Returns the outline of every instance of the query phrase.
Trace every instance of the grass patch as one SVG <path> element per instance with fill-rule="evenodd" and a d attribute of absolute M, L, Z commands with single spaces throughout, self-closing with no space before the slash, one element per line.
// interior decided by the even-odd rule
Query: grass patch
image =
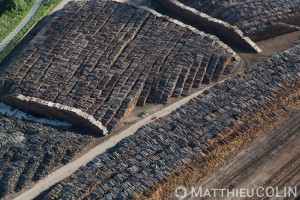
<path fill-rule="evenodd" d="M 144 110 L 144 111 L 138 114 L 139 117 L 143 118 L 149 115 L 147 112 L 147 111 Z"/>
<path fill-rule="evenodd" d="M 59 4 L 61 0 L 44 0 L 39 8 L 31 19 L 26 25 L 16 36 L 7 46 L 1 53 L 0 51 L 0 60 L 1 64 L 0 65 L 2 65 L 2 62 L 4 59 L 17 44 L 20 40 L 22 40 L 25 35 L 41 20 L 46 16 Z"/>
<path fill-rule="evenodd" d="M 0 0 L 0 42 L 2 42 L 17 26 L 27 14 L 28 12 L 34 4 L 35 0 Z"/>

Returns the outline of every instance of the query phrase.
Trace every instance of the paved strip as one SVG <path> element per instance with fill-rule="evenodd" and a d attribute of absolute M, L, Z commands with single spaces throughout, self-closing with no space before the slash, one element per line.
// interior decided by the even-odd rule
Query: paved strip
<path fill-rule="evenodd" d="M 31 19 L 36 12 L 40 6 L 43 0 L 36 0 L 34 4 L 31 8 L 27 14 L 14 30 L 0 43 L 0 52 L 2 52 L 6 47 L 26 25 Z"/>

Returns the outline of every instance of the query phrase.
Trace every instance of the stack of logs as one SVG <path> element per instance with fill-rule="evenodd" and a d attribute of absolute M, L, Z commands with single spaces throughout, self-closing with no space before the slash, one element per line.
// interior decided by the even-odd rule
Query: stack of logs
<path fill-rule="evenodd" d="M 136 105 L 142 106 L 146 103 L 167 103 L 169 97 L 188 96 L 192 87 L 198 88 L 201 83 L 209 84 L 211 80 L 216 81 L 223 75 L 224 71 L 231 72 L 238 62 L 239 58 L 230 48 L 222 43 L 215 37 L 204 33 L 164 16 L 159 16 L 147 10 L 116 2 L 104 0 L 77 2 L 69 3 L 53 22 L 41 31 L 19 57 L 12 62 L 1 78 L 1 88 L 3 96 L 21 94 L 26 97 L 32 97 L 46 101 L 56 103 L 78 109 L 92 117 L 110 130 L 118 124 L 133 110 Z M 51 114 L 51 107 L 42 114 Z M 34 108 L 27 108 L 33 112 L 40 112 Z M 10 99 L 8 103 L 15 102 Z"/>
<path fill-rule="evenodd" d="M 300 45 L 294 48 L 271 58 L 255 66 L 249 68 L 237 75 L 213 86 L 206 90 L 202 94 L 183 105 L 168 115 L 142 127 L 131 136 L 117 143 L 114 147 L 99 155 L 73 174 L 56 185 L 49 193 L 45 195 L 44 199 L 120 199 L 139 198 L 147 189 L 153 189 L 156 184 L 165 181 L 165 177 L 172 178 L 172 172 L 184 165 L 189 164 L 195 160 L 199 160 L 199 156 L 206 155 L 211 142 L 228 134 L 236 131 L 240 134 L 244 133 L 256 124 L 263 124 L 264 119 L 271 118 L 281 113 L 282 109 L 281 104 L 290 98 L 299 98 L 300 86 Z"/>
<path fill-rule="evenodd" d="M 300 25 L 299 21 L 300 17 L 300 0 L 265 1 L 253 0 L 225 0 L 221 1 L 201 0 L 180 0 L 178 1 L 201 12 L 204 12 L 212 17 L 217 18 L 230 24 L 239 27 L 239 29 L 243 31 L 244 35 L 249 37 L 254 40 L 259 40 L 278 35 L 295 31 L 300 30 Z"/>
<path fill-rule="evenodd" d="M 13 118 L 2 116 L 0 119 L 0 169 L 0 199 L 8 195 L 19 191 L 29 185 L 34 181 L 38 181 L 53 170 L 53 168 L 62 163 L 65 164 L 72 159 L 74 155 L 81 151 L 88 143 L 90 143 L 93 137 L 79 134 L 70 130 L 62 130 L 38 123 L 29 122 Z"/>

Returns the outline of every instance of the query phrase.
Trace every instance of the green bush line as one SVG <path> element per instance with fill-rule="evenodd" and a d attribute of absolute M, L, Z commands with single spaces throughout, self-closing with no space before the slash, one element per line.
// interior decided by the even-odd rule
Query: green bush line
<path fill-rule="evenodd" d="M 0 16 L 0 42 L 1 42 L 14 30 L 27 14 L 36 1 L 34 0 L 29 0 L 29 1 L 26 6 L 26 8 L 22 8 L 22 10 L 20 10 L 17 8 L 16 8 L 12 10 L 11 11 L 7 10 L 1 15 Z M 9 26 L 6 25 L 9 24 Z"/>
<path fill-rule="evenodd" d="M 59 4 L 61 0 L 44 0 L 41 5 L 31 19 L 25 26 L 8 45 L 4 48 L 2 52 L 0 52 L 0 65 L 4 64 L 2 62 L 3 60 L 10 52 L 23 37 L 26 36 L 26 35 L 41 19 L 47 15 Z"/>

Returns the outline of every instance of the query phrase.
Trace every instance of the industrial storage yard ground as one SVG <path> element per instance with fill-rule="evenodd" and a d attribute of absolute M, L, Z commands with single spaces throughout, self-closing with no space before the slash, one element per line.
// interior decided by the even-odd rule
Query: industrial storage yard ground
<path fill-rule="evenodd" d="M 300 141 L 300 111 L 287 120 L 269 134 L 261 138 L 253 145 L 227 160 L 225 166 L 216 173 L 208 177 L 204 180 L 200 186 L 205 189 L 210 188 L 256 188 L 258 185 L 268 187 L 278 187 L 282 188 L 284 186 L 299 187 L 300 173 L 299 160 L 299 156 L 300 149 L 299 145 Z"/>
<path fill-rule="evenodd" d="M 69 121 L 82 127 L 55 127 L 4 116 L 1 120 L 2 126 L 0 152 L 2 170 L 0 174 L 1 199 L 93 199 L 97 198 L 110 199 L 144 198 L 173 199 L 176 186 L 212 188 L 250 188 L 260 186 L 299 186 L 299 143 L 299 115 L 300 31 L 295 19 L 299 19 L 297 7 L 298 1 L 292 2 L 283 21 L 294 24 L 271 24 L 275 27 L 287 28 L 279 35 L 259 41 L 251 42 L 258 36 L 247 38 L 229 24 L 228 29 L 234 36 L 233 43 L 213 36 L 215 31 L 183 17 L 171 6 L 165 8 L 156 1 L 120 1 L 127 3 L 146 6 L 156 10 L 152 11 L 145 7 L 137 8 L 112 1 L 99 0 L 89 3 L 81 2 L 69 4 L 67 8 L 53 14 L 44 20 L 32 35 L 28 36 L 19 50 L 15 50 L 16 54 L 1 70 L 1 100 L 26 111 Z M 104 24 L 100 29 L 116 35 L 98 34 L 96 24 L 100 22 Z M 209 18 L 210 12 L 206 16 L 201 14 L 201 19 L 208 18 L 211 23 L 220 23 L 217 19 Z M 68 88 L 66 81 L 71 81 L 72 87 Z M 157 12 L 169 15 L 176 21 Z M 265 34 L 266 27 L 258 33 Z M 141 112 L 148 116 L 140 118 Z M 71 30 L 69 35 L 64 25 Z M 98 80 L 99 72 L 104 77 Z M 102 87 L 93 86 L 93 81 Z M 110 134 L 103 136 L 98 131 Z M 77 65 L 79 70 L 71 72 Z M 96 34 L 98 42 L 92 39 Z M 216 32 L 217 37 L 222 33 Z"/>

